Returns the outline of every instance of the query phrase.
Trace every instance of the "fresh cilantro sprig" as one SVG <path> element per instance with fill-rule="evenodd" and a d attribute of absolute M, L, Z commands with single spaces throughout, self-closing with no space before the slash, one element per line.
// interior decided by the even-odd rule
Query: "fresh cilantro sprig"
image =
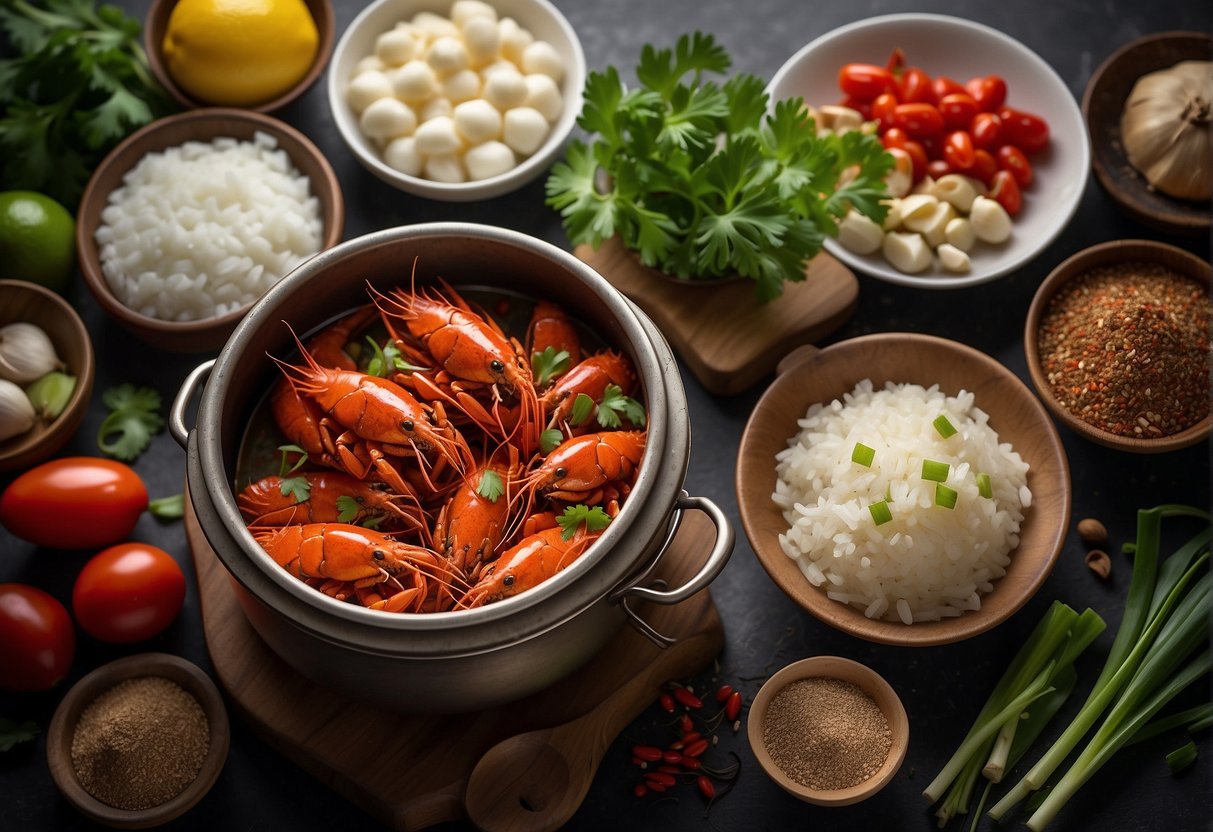
<path fill-rule="evenodd" d="M 281 455 L 279 470 L 280 484 L 280 493 L 284 496 L 292 496 L 296 503 L 303 503 L 310 498 L 310 484 L 305 475 L 293 476 L 287 476 L 296 472 L 308 462 L 308 453 L 298 445 L 288 444 L 277 447 Z M 292 454 L 299 457 L 292 462 L 290 458 Z"/>
<path fill-rule="evenodd" d="M 541 387 L 546 385 L 555 378 L 567 371 L 571 363 L 571 357 L 569 352 L 565 350 L 556 351 L 554 347 L 548 346 L 541 352 L 532 352 L 531 361 L 535 387 Z"/>
<path fill-rule="evenodd" d="M 684 279 L 709 279 L 733 273 L 755 280 L 757 297 L 766 302 L 780 296 L 785 281 L 803 281 L 806 261 L 820 250 L 826 236 L 837 236 L 839 220 L 851 207 L 881 223 L 887 210 L 880 200 L 886 195 L 883 178 L 893 162 L 876 137 L 856 131 L 818 136 L 801 98 L 780 101 L 769 109 L 763 80 L 748 74 L 736 74 L 721 85 L 704 77 L 708 74 L 724 75 L 732 65 L 728 55 L 712 36 L 698 32 L 680 37 L 673 50 L 644 46 L 636 73 L 641 86 L 627 90 L 616 67 L 588 74 L 579 126 L 593 137 L 589 144 L 576 140 L 569 145 L 565 160 L 555 165 L 546 183 L 547 203 L 560 213 L 570 242 L 597 246 L 614 235 L 639 254 L 644 264 Z M 855 175 L 840 185 L 842 173 L 850 168 Z"/>
<path fill-rule="evenodd" d="M 540 448 L 542 453 L 549 454 L 564 441 L 564 435 L 562 431 L 555 428 L 543 430 L 540 436 Z"/>
<path fill-rule="evenodd" d="M 372 352 L 366 367 L 366 374 L 385 378 L 395 371 L 409 372 L 421 369 L 402 358 L 399 348 L 393 343 L 389 341 L 386 346 L 381 347 L 379 343 L 368 335 L 366 339 L 370 345 Z"/>
<path fill-rule="evenodd" d="M 0 752 L 8 751 L 17 744 L 33 740 L 39 732 L 37 725 L 31 721 L 25 720 L 19 723 L 5 717 L 0 717 Z"/>
<path fill-rule="evenodd" d="M 590 507 L 583 504 L 568 506 L 561 515 L 557 517 L 556 521 L 562 530 L 561 538 L 568 541 L 576 534 L 578 527 L 584 524 L 588 532 L 600 531 L 609 525 L 612 518 L 599 506 Z"/>
<path fill-rule="evenodd" d="M 495 503 L 505 491 L 505 486 L 501 477 L 497 472 L 490 469 L 486 469 L 481 472 L 481 475 L 476 492 L 480 496 L 490 501 Z"/>
<path fill-rule="evenodd" d="M 597 406 L 597 420 L 601 426 L 609 428 L 617 428 L 621 426 L 620 414 L 622 413 L 634 427 L 643 427 L 646 420 L 646 414 L 643 405 L 636 400 L 623 394 L 622 390 L 618 385 L 608 384 L 605 389 L 602 401 Z"/>
<path fill-rule="evenodd" d="M 161 396 L 156 390 L 144 387 L 137 388 L 128 383 L 104 391 L 102 401 L 111 411 L 101 423 L 97 438 L 98 447 L 103 452 L 118 459 L 129 462 L 137 458 L 149 445 L 153 435 L 164 428 L 164 419 L 160 416 Z"/>
<path fill-rule="evenodd" d="M 136 129 L 175 109 L 167 95 L 152 76 L 141 42 L 141 23 L 110 4 L 96 6 L 93 0 L 5 0 L 0 5 L 0 39 L 7 39 L 12 56 L 0 60 L 0 179 L 7 188 L 24 188 L 45 193 L 73 209 L 93 169 L 117 143 Z"/>

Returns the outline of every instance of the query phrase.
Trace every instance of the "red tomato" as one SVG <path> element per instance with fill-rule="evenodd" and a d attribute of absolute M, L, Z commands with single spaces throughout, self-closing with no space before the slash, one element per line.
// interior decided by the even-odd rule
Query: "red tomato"
<path fill-rule="evenodd" d="M 1003 106 L 998 112 L 1002 125 L 1002 137 L 1004 142 L 1014 145 L 1027 154 L 1033 154 L 1045 148 L 1049 140 L 1049 131 L 1047 123 L 1036 115 Z"/>
<path fill-rule="evenodd" d="M 943 96 L 939 101 L 937 106 L 943 117 L 945 127 L 952 130 L 967 130 L 977 114 L 977 105 L 973 98 L 966 93 L 954 93 Z"/>
<path fill-rule="evenodd" d="M 75 651 L 75 634 L 71 620 L 64 606 L 54 597 L 35 587 L 16 583 L 0 584 L 0 688 L 13 691 L 44 691 L 52 688 L 66 677 L 70 669 Z"/>
<path fill-rule="evenodd" d="M 899 104 L 893 111 L 893 123 L 904 130 L 912 137 L 919 138 L 937 135 L 943 130 L 943 119 L 938 109 L 930 104 L 918 102 L 918 103 Z"/>
<path fill-rule="evenodd" d="M 900 128 L 892 127 L 883 132 L 881 136 L 882 143 L 886 149 L 893 147 L 901 147 L 909 138 L 905 131 Z"/>
<path fill-rule="evenodd" d="M 943 176 L 953 172 L 951 166 L 943 159 L 934 159 L 927 164 L 926 173 L 934 179 L 938 179 Z"/>
<path fill-rule="evenodd" d="M 1019 187 L 1012 173 L 1006 170 L 1000 170 L 995 173 L 991 182 L 991 189 L 990 196 L 1001 204 L 1010 216 L 1014 216 L 1018 214 L 1021 208 L 1021 195 Z"/>
<path fill-rule="evenodd" d="M 926 172 L 928 157 L 921 143 L 908 138 L 904 130 L 897 128 L 889 128 L 881 139 L 886 149 L 900 149 L 904 151 L 910 156 L 913 167 L 913 181 L 917 182 Z"/>
<path fill-rule="evenodd" d="M 872 116 L 872 103 L 867 101 L 861 101 L 851 96 L 847 96 L 839 103 L 843 106 L 858 111 L 865 121 L 871 120 Z"/>
<path fill-rule="evenodd" d="M 103 641 L 123 644 L 146 640 L 162 632 L 180 613 L 185 593 L 185 578 L 176 561 L 167 553 L 157 547 L 141 543 L 125 543 L 105 549 L 87 562 L 77 578 L 73 591 L 72 604 L 77 621 L 86 632 Z"/>
<path fill-rule="evenodd" d="M 1000 169 L 1009 171 L 1014 177 L 1018 185 L 1022 188 L 1026 188 L 1030 186 L 1033 179 L 1033 171 L 1030 163 L 1022 151 L 1013 145 L 1003 145 L 996 153 L 996 159 Z"/>
<path fill-rule="evenodd" d="M 974 164 L 972 169 L 967 174 L 971 176 L 988 185 L 989 185 L 998 168 L 995 158 L 986 150 L 978 148 L 974 152 Z"/>
<path fill-rule="evenodd" d="M 945 96 L 953 94 L 968 94 L 964 86 L 958 82 L 946 76 L 937 76 L 933 82 L 933 89 L 936 99 L 941 101 Z"/>
<path fill-rule="evenodd" d="M 97 548 L 114 543 L 128 537 L 148 503 L 148 494 L 144 483 L 132 469 L 116 461 L 92 457 L 66 457 L 42 464 L 26 472 L 13 481 L 0 497 L 0 523 L 16 536 L 39 545 L 66 549 Z"/>
<path fill-rule="evenodd" d="M 936 100 L 930 76 L 924 70 L 915 67 L 904 70 L 897 82 L 900 101 L 906 103 L 919 103 L 935 104 Z"/>
<path fill-rule="evenodd" d="M 975 163 L 975 155 L 971 137 L 966 131 L 958 130 L 948 134 L 943 145 L 943 157 L 954 170 L 961 172 L 966 172 L 972 169 Z"/>
<path fill-rule="evenodd" d="M 975 146 L 982 149 L 989 150 L 1000 145 L 1001 141 L 1002 121 L 996 113 L 978 113 L 973 118 L 969 129 Z"/>
<path fill-rule="evenodd" d="M 874 65 L 858 63 L 851 63 L 843 66 L 839 74 L 839 86 L 843 93 L 862 101 L 871 101 L 881 94 L 895 88 L 895 82 L 893 76 L 887 69 Z"/>
<path fill-rule="evenodd" d="M 895 47 L 886 63 L 886 69 L 891 73 L 896 73 L 900 71 L 905 64 L 905 55 L 903 51 L 900 47 Z"/>
<path fill-rule="evenodd" d="M 1004 103 L 1007 93 L 1007 87 L 1005 81 L 1000 77 L 993 74 L 988 76 L 970 79 L 965 86 L 966 90 L 976 101 L 981 112 L 994 112 Z"/>
<path fill-rule="evenodd" d="M 880 123 L 880 128 L 887 128 L 891 121 L 892 112 L 899 102 L 896 96 L 892 93 L 883 93 L 874 100 L 871 105 L 871 117 L 877 119 Z"/>

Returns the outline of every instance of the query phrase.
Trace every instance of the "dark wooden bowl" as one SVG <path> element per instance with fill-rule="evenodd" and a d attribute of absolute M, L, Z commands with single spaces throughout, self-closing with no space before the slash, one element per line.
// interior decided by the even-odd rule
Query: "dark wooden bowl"
<path fill-rule="evenodd" d="M 87 411 L 94 381 L 95 365 L 94 353 L 88 332 L 76 311 L 59 295 L 39 285 L 23 281 L 0 280 L 0 325 L 23 321 L 39 326 L 50 338 L 57 354 L 66 366 L 65 372 L 76 377 L 78 383 L 63 412 L 53 421 L 44 424 L 40 419 L 29 432 L 0 442 L 0 470 L 20 470 L 28 468 L 56 453 L 75 434 Z"/>
<path fill-rule="evenodd" d="M 1148 240 L 1118 240 L 1098 244 L 1078 252 L 1059 264 L 1038 287 L 1025 321 L 1024 344 L 1029 374 L 1040 398 L 1056 418 L 1080 436 L 1101 445 L 1119 450 L 1143 454 L 1168 452 L 1196 444 L 1209 436 L 1213 418 L 1209 416 L 1179 433 L 1157 438 L 1128 437 L 1102 430 L 1076 417 L 1054 395 L 1041 365 L 1038 341 L 1040 323 L 1049 302 L 1066 282 L 1096 267 L 1132 261 L 1156 263 L 1202 284 L 1209 291 L 1211 264 L 1175 246 Z"/>
<path fill-rule="evenodd" d="M 1166 68 L 1185 60 L 1209 60 L 1212 40 L 1209 33 L 1174 31 L 1150 35 L 1131 42 L 1110 55 L 1092 75 L 1083 94 L 1082 107 L 1091 141 L 1093 169 L 1100 184 L 1119 207 L 1136 220 L 1152 228 L 1169 233 L 1188 234 L 1208 234 L 1211 224 L 1210 203 L 1177 199 L 1150 188 L 1145 178 L 1130 164 L 1122 143 L 1120 125 L 1123 108 L 1136 81 L 1145 74 Z"/>
<path fill-rule="evenodd" d="M 179 0 L 153 0 L 147 15 L 144 31 L 144 46 L 153 75 L 174 99 L 188 109 L 217 106 L 212 102 L 206 102 L 192 97 L 174 82 L 162 55 L 162 46 L 170 15 Z M 334 45 L 335 21 L 331 0 L 304 0 L 315 22 L 319 38 L 316 57 L 310 69 L 300 81 L 278 97 L 247 109 L 257 112 L 266 113 L 282 108 L 306 92 L 322 74 L 332 55 Z"/>
<path fill-rule="evenodd" d="M 957 342 L 923 334 L 883 333 L 844 340 L 823 350 L 804 346 L 782 362 L 775 380 L 759 400 L 743 432 L 738 453 L 736 488 L 742 524 L 757 558 L 772 580 L 801 608 L 835 628 L 869 641 L 902 646 L 930 646 L 952 643 L 978 635 L 1003 622 L 1027 603 L 1052 571 L 1065 537 L 1070 515 L 1071 487 L 1068 463 L 1058 434 L 1047 412 L 1028 387 L 992 357 Z M 887 382 L 937 385 L 947 395 L 956 395 L 962 388 L 975 394 L 975 405 L 990 415 L 990 425 L 1029 465 L 1028 480 L 1033 502 L 1024 512 L 1019 541 L 1005 575 L 994 582 L 992 591 L 982 596 L 980 608 L 953 618 L 911 624 L 866 617 L 862 610 L 831 599 L 806 579 L 796 561 L 785 554 L 777 537 L 789 527 L 772 497 L 777 479 L 775 454 L 786 448 L 810 405 L 840 399 L 866 377 L 879 389 Z"/>
<path fill-rule="evenodd" d="M 272 135 L 289 156 L 294 166 L 311 180 L 312 193 L 319 199 L 323 226 L 321 252 L 337 244 L 342 238 L 345 212 L 341 188 L 334 171 L 322 153 L 305 135 L 276 118 L 247 110 L 224 108 L 206 108 L 182 112 L 149 124 L 123 141 L 96 168 L 84 192 L 76 219 L 77 256 L 85 282 L 103 309 L 137 337 L 162 349 L 181 352 L 209 351 L 221 347 L 252 304 L 220 316 L 189 322 L 167 321 L 143 315 L 127 307 L 113 294 L 102 271 L 95 233 L 111 192 L 121 184 L 124 176 L 147 154 L 195 140 L 206 141 L 223 136 L 250 141 L 258 131 Z"/>
<path fill-rule="evenodd" d="M 102 666 L 87 675 L 71 688 L 55 711 L 47 733 L 47 757 L 52 778 L 66 799 L 85 816 L 96 822 L 120 829 L 142 829 L 159 825 L 178 817 L 193 806 L 207 793 L 218 777 L 227 756 L 230 741 L 229 722 L 221 694 L 207 674 L 195 665 L 179 657 L 161 653 L 142 653 L 116 660 Z M 99 696 L 123 681 L 144 676 L 162 677 L 175 682 L 196 699 L 207 717 L 210 733 L 209 750 L 196 778 L 177 796 L 158 806 L 141 810 L 121 810 L 95 799 L 78 781 L 72 761 L 71 747 L 76 725 L 83 711 Z"/>

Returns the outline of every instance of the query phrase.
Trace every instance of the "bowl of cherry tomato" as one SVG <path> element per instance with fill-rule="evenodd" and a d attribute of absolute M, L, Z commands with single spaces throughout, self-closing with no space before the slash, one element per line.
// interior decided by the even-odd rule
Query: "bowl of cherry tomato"
<path fill-rule="evenodd" d="M 876 133 L 895 162 L 887 180 L 890 211 L 884 225 L 843 222 L 839 238 L 826 240 L 827 249 L 850 267 L 886 281 L 915 287 L 946 289 L 983 283 L 1007 274 L 1031 260 L 1060 234 L 1077 209 L 1089 171 L 1090 147 L 1081 112 L 1065 83 L 1043 59 L 1015 39 L 988 27 L 952 16 L 911 13 L 870 18 L 835 29 L 804 46 L 779 69 L 767 89 L 773 101 L 800 96 L 812 109 L 818 129 L 859 129 Z"/>

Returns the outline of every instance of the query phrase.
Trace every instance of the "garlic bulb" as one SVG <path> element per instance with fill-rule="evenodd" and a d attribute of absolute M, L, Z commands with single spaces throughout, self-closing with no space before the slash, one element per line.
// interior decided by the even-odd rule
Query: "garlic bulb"
<path fill-rule="evenodd" d="M 1123 143 L 1131 165 L 1143 174 L 1151 186 L 1173 197 L 1194 200 L 1207 200 L 1213 192 L 1213 145 L 1210 140 L 1210 122 L 1213 103 L 1213 61 L 1185 61 L 1166 69 L 1150 73 L 1137 80 L 1122 111 L 1121 128 Z"/>
<path fill-rule="evenodd" d="M 0 441 L 25 433 L 35 424 L 36 415 L 33 407 L 23 390 L 11 381 L 0 379 Z"/>
<path fill-rule="evenodd" d="M 30 323 L 16 322 L 0 328 L 0 378 L 21 384 L 30 382 L 52 371 L 63 368 L 50 339 L 42 329 Z"/>

